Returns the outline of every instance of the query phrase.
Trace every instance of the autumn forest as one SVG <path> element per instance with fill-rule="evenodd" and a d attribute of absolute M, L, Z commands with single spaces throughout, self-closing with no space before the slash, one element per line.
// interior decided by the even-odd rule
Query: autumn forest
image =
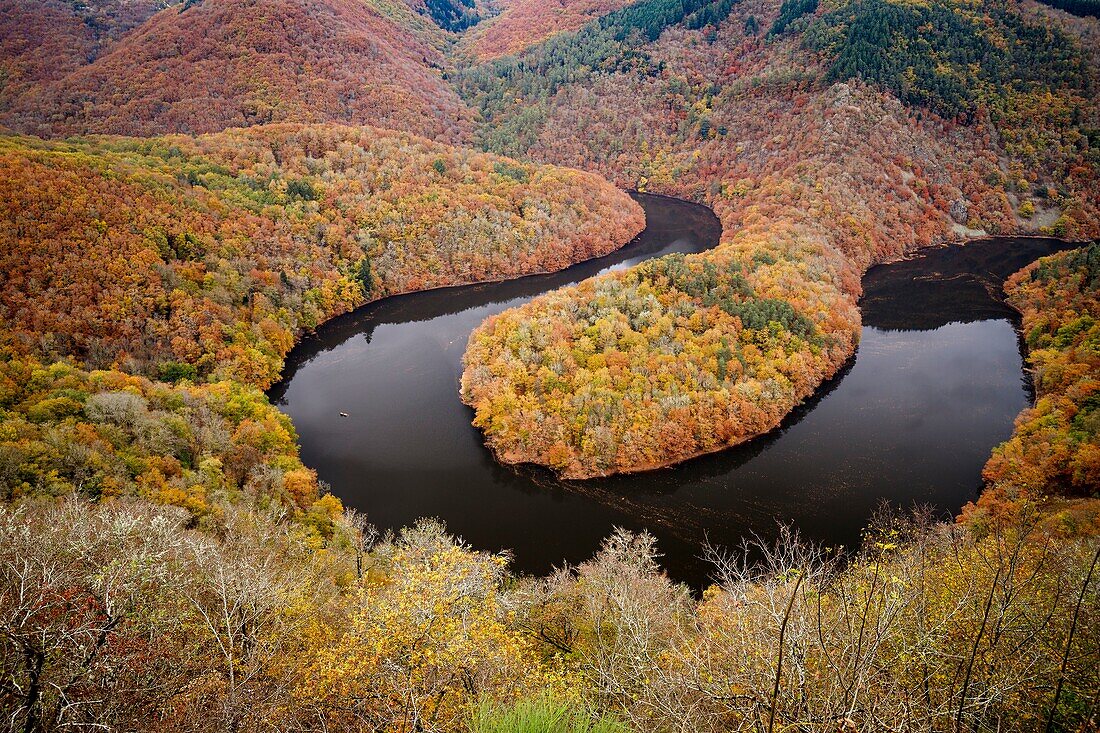
<path fill-rule="evenodd" d="M 1098 731 L 1100 720 L 1100 8 L 1085 0 L 0 0 L 0 729 L 14 731 L 352 731 L 488 733 Z M 646 528 L 679 520 L 639 511 L 634 530 L 611 525 L 585 558 L 536 575 L 516 570 L 518 549 L 478 545 L 448 528 L 443 507 L 404 527 L 375 526 L 370 497 L 350 496 L 315 466 L 278 390 L 309 357 L 292 356 L 331 325 L 429 290 L 478 321 L 464 331 L 397 341 L 410 354 L 446 354 L 447 398 L 478 442 L 472 460 L 495 475 L 536 477 L 521 494 L 594 496 L 617 512 L 663 500 L 632 497 L 631 476 L 679 468 L 780 433 L 846 376 L 861 356 L 863 278 L 873 267 L 1009 235 L 1050 240 L 1054 252 L 985 287 L 982 295 L 1011 314 L 1013 367 L 1028 404 L 984 450 L 966 493 L 951 506 L 883 503 L 848 547 L 815 540 L 782 515 L 743 533 L 742 543 L 695 542 L 689 553 L 709 567 L 706 584 L 693 586 L 670 575 L 663 548 Z M 671 234 L 659 256 L 636 250 L 657 228 L 646 193 L 707 206 L 714 241 L 690 248 Z M 424 317 L 409 312 L 362 335 L 355 371 L 397 369 L 362 350 Z M 495 523 L 514 521 L 443 469 L 431 481 Z M 463 293 L 512 280 L 532 283 L 526 296 L 463 301 Z M 331 411 L 332 434 L 379 440 L 346 412 Z M 561 284 L 538 285 L 619 252 L 628 253 Z M 432 413 L 408 417 L 434 437 Z M 414 408 L 420 395 L 376 395 Z M 718 489 L 736 502 L 734 480 Z"/>

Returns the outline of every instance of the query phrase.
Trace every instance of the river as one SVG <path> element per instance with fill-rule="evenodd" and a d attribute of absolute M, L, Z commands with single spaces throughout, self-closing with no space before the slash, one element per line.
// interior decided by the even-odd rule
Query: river
<path fill-rule="evenodd" d="M 638 194 L 648 218 L 645 232 L 619 251 L 554 274 L 401 296 L 374 303 L 324 325 L 289 354 L 283 380 L 269 391 L 273 402 L 291 417 L 299 433 L 303 459 L 345 504 L 360 509 L 381 529 L 405 527 L 421 517 L 440 517 L 451 531 L 479 549 L 512 550 L 517 571 L 535 573 L 590 557 L 615 525 L 656 535 L 671 577 L 702 587 L 710 569 L 700 557 L 703 545 L 736 546 L 745 535 L 775 536 L 779 522 L 791 523 L 809 538 L 835 546 L 857 544 L 862 526 L 882 501 L 902 506 L 925 504 L 948 517 L 978 493 L 981 469 L 992 448 L 1010 435 L 1014 418 L 1031 400 L 1013 313 L 1000 299 L 1003 278 L 1040 256 L 1065 247 L 1053 239 L 992 238 L 957 247 L 931 249 L 915 259 L 872 268 L 864 278 L 863 327 L 859 349 L 845 368 L 770 434 L 736 448 L 649 473 L 580 482 L 562 482 L 538 467 L 506 467 L 493 461 L 458 394 L 462 355 L 469 333 L 488 316 L 520 304 L 545 291 L 672 252 L 699 252 L 715 245 L 722 229 L 709 209 L 677 200 Z"/>

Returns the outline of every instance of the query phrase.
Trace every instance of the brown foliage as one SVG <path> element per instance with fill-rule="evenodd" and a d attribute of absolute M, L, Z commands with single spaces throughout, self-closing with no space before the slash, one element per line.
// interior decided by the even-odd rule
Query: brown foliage
<path fill-rule="evenodd" d="M 515 0 L 498 16 L 472 29 L 462 41 L 479 59 L 486 60 L 520 52 L 545 40 L 558 33 L 577 30 L 594 19 L 630 4 L 627 0 Z"/>
<path fill-rule="evenodd" d="M 96 44 L 93 32 L 75 16 L 70 7 L 60 0 L 1 0 L 0 5 L 0 110 L 4 110 L 18 94 L 37 83 L 57 80 L 84 64 L 94 53 Z"/>
<path fill-rule="evenodd" d="M 62 75 L 63 65 L 37 75 L 43 82 L 12 99 L 0 121 L 19 131 L 41 135 L 101 133 L 149 135 L 171 132 L 206 133 L 233 127 L 287 121 L 371 124 L 453 141 L 468 136 L 471 114 L 441 77 L 443 62 L 437 39 L 415 33 L 418 17 L 406 8 L 399 22 L 364 0 L 206 0 L 167 8 L 124 37 L 94 61 L 77 66 L 79 54 L 69 51 L 65 56 L 72 71 Z M 49 3 L 30 15 L 48 38 L 53 17 L 79 30 L 81 24 Z M 27 65 L 49 57 L 27 50 Z M 17 7 L 26 16 L 27 5 Z"/>
<path fill-rule="evenodd" d="M 546 99 L 516 100 L 504 92 L 493 123 L 525 133 L 500 139 L 501 147 L 571 166 L 599 170 L 619 184 L 707 201 L 723 222 L 722 246 L 697 258 L 720 265 L 736 259 L 750 273 L 755 297 L 781 300 L 817 325 L 828 347 L 815 349 L 799 344 L 764 353 L 764 364 L 718 379 L 715 351 L 719 335 L 738 342 L 746 337 L 737 321 L 652 330 L 637 344 L 596 343 L 597 369 L 559 356 L 583 350 L 591 323 L 584 305 L 602 295 L 600 317 L 611 323 L 631 321 L 644 299 L 632 282 L 638 275 L 623 272 L 543 298 L 488 322 L 472 336 L 463 391 L 496 454 L 509 461 L 532 461 L 553 466 L 574 477 L 659 466 L 739 442 L 770 428 L 851 354 L 858 331 L 859 276 L 871 265 L 897 258 L 918 248 L 983 233 L 1042 232 L 1079 236 L 1100 233 L 1100 180 L 1078 129 L 1070 127 L 1067 110 L 1087 103 L 1077 89 L 1008 99 L 1013 115 L 996 120 L 981 114 L 967 126 L 903 104 L 890 94 L 856 80 L 827 85 L 823 66 L 795 40 L 776 40 L 763 46 L 743 29 L 750 13 L 764 23 L 776 7 L 744 2 L 717 30 L 690 31 L 675 26 L 631 57 L 647 54 L 649 61 L 608 73 L 575 73 L 578 83 L 563 83 Z M 598 360 L 619 351 L 630 354 L 626 373 L 603 378 Z M 562 379 L 550 393 L 539 390 L 538 370 L 546 365 Z M 687 305 L 663 303 L 655 313 L 675 319 Z M 784 378 L 772 387 L 770 369 Z"/>

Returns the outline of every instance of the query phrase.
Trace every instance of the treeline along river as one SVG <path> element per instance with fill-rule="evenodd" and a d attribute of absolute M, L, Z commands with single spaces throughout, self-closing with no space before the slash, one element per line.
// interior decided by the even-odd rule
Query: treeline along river
<path fill-rule="evenodd" d="M 377 527 L 397 529 L 423 517 L 437 517 L 476 548 L 514 551 L 516 570 L 535 573 L 590 557 L 615 525 L 656 534 L 670 575 L 700 588 L 707 581 L 708 565 L 699 558 L 705 543 L 734 547 L 747 535 L 773 536 L 781 521 L 826 544 L 851 546 L 879 503 L 930 505 L 948 517 L 978 493 L 981 469 L 992 448 L 1010 435 L 1014 418 L 1031 399 L 1014 312 L 1003 303 L 1001 285 L 1007 276 L 1037 258 L 1066 246 L 1052 239 L 996 238 L 927 251 L 914 259 L 873 268 L 864 277 L 863 328 L 859 349 L 844 370 L 768 435 L 733 449 L 653 472 L 580 482 L 559 481 L 542 468 L 502 466 L 493 461 L 458 394 L 462 355 L 470 332 L 486 318 L 552 289 L 673 252 L 694 253 L 717 245 L 722 228 L 708 208 L 674 199 L 638 194 L 647 216 L 647 228 L 637 239 L 614 253 L 555 274 L 406 295 L 377 302 L 324 325 L 289 354 L 284 380 L 270 391 L 273 401 L 294 420 L 305 460 L 346 504 L 364 511 Z"/>

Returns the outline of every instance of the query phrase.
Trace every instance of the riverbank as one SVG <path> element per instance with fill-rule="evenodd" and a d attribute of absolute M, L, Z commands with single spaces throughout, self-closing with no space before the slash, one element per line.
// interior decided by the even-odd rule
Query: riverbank
<path fill-rule="evenodd" d="M 727 301 L 724 314 L 713 308 L 714 298 L 666 277 L 647 284 L 645 275 L 618 274 L 606 276 L 603 283 L 579 285 L 568 293 L 556 293 L 485 323 L 471 339 L 463 385 L 463 399 L 475 409 L 475 425 L 485 431 L 487 445 L 501 463 L 516 465 L 530 463 L 552 467 L 563 479 L 580 480 L 661 469 L 754 440 L 779 426 L 786 414 L 838 370 L 854 351 L 860 318 L 851 293 L 860 293 L 860 285 L 848 283 L 841 273 L 857 264 L 834 262 L 834 282 L 845 282 L 843 291 L 830 293 L 829 276 L 812 283 L 804 274 L 809 265 L 783 268 L 788 272 L 759 274 L 771 268 L 775 247 L 759 249 L 758 238 L 737 233 L 724 256 L 719 249 L 688 266 L 697 280 L 705 269 L 731 268 L 730 280 L 746 283 L 737 302 Z M 525 359 L 501 350 L 498 340 L 524 328 L 558 335 L 560 348 L 571 349 L 563 381 L 575 385 L 559 397 L 530 399 L 530 391 L 543 395 L 533 381 L 544 354 Z M 596 296 L 613 304 L 611 320 L 619 330 L 610 355 L 627 354 L 629 374 L 616 384 L 614 375 L 599 376 L 604 360 L 597 355 L 592 369 L 577 349 L 583 349 L 596 316 L 584 321 L 585 304 Z M 792 334 L 798 343 L 783 345 L 788 354 L 758 342 L 767 323 L 776 322 L 783 331 L 806 310 L 777 318 L 756 315 L 777 297 L 787 303 L 818 302 L 813 333 Z M 653 291 L 661 301 L 662 313 L 673 315 L 678 307 L 705 312 L 702 324 L 685 329 L 674 324 L 660 333 L 634 328 L 624 320 Z M 584 391 L 601 380 L 604 387 L 620 391 L 628 413 L 595 418 L 609 436 L 594 439 L 591 395 Z M 932 246 L 875 259 L 864 272 L 890 262 L 904 262 L 941 247 L 961 247 L 999 238 L 984 237 Z M 652 367 L 670 358 L 665 348 L 649 349 L 644 344 L 661 341 L 683 343 L 689 357 L 675 356 L 670 377 L 661 375 L 668 366 Z M 729 343 L 721 347 L 715 333 L 735 344 L 740 368 L 732 379 L 727 369 Z M 671 409 L 660 405 L 688 394 L 689 404 Z M 769 354 L 766 365 L 748 363 L 762 349 Z M 790 364 L 789 349 L 801 350 L 797 364 Z M 566 426 L 587 423 L 588 427 L 572 434 Z M 658 427 L 672 423 L 676 429 L 657 435 Z M 1065 238 L 1037 237 L 1029 239 L 1065 242 Z M 823 304 L 831 304 L 836 313 L 822 313 Z M 720 276 L 710 286 L 725 287 Z M 761 286 L 767 299 L 752 291 Z M 560 313 L 568 313 L 563 330 Z M 621 344 L 637 338 L 630 349 Z"/>
<path fill-rule="evenodd" d="M 820 385 L 774 429 L 728 450 L 711 453 L 666 469 L 572 482 L 534 465 L 502 466 L 486 448 L 480 431 L 470 426 L 471 410 L 454 398 L 467 335 L 487 318 L 610 267 L 641 266 L 640 257 L 657 257 L 693 231 L 708 234 L 698 245 L 717 243 L 719 225 L 706 208 L 665 197 L 645 197 L 649 226 L 642 238 L 603 261 L 586 263 L 560 274 L 442 292 L 415 294 L 372 305 L 322 328 L 288 358 L 287 379 L 269 396 L 295 422 L 304 460 L 346 505 L 365 511 L 381 529 L 396 529 L 432 515 L 479 548 L 511 550 L 517 571 L 542 575 L 563 561 L 581 562 L 615 526 L 655 533 L 665 554 L 663 565 L 674 578 L 702 589 L 710 570 L 698 557 L 707 540 L 734 547 L 747 535 L 770 532 L 777 516 L 795 523 L 807 536 L 829 545 L 855 547 L 880 498 L 898 505 L 929 504 L 949 518 L 970 499 L 991 449 L 1011 434 L 1012 420 L 1029 402 L 1021 377 L 1022 359 L 1009 310 L 980 285 L 995 267 L 1013 267 L 1049 251 L 1050 240 L 994 240 L 970 246 L 932 249 L 927 258 L 883 267 L 897 276 L 864 278 L 864 345 L 842 365 L 845 376 Z M 944 315 L 929 319 L 929 302 L 936 302 Z M 973 402 L 948 395 L 975 395 Z M 945 371 L 944 363 L 967 365 Z M 663 246 L 651 239 L 661 231 Z M 955 276 L 972 271 L 978 279 Z"/>

